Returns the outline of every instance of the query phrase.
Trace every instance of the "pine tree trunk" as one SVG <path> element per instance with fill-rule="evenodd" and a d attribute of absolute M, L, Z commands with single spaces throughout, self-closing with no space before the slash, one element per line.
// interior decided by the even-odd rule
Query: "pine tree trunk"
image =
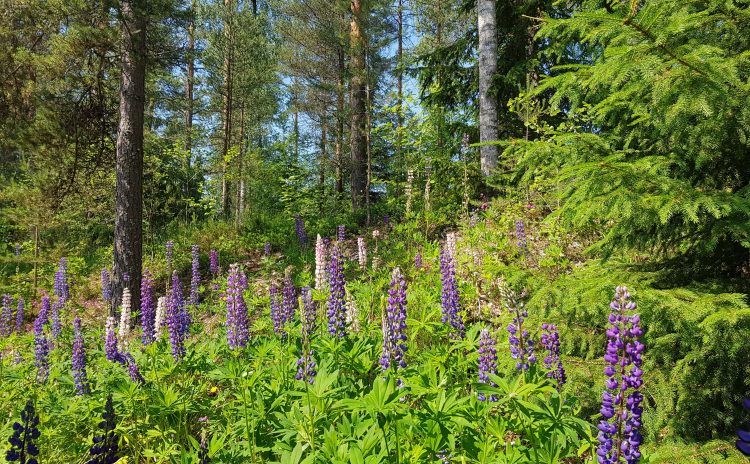
<path fill-rule="evenodd" d="M 233 12 L 233 0 L 224 0 L 225 11 L 224 24 L 224 60 L 223 64 L 224 82 L 223 109 L 223 128 L 222 167 L 223 171 L 222 176 L 222 213 L 228 216 L 230 213 L 230 197 L 228 175 L 227 155 L 231 147 L 232 117 L 232 42 L 231 19 Z"/>
<path fill-rule="evenodd" d="M 110 307 L 110 316 L 113 314 L 125 286 L 130 289 L 133 307 L 139 308 L 142 256 L 142 210 L 143 139 L 144 119 L 146 40 L 145 33 L 146 21 L 144 16 L 146 7 L 145 0 L 122 0 L 121 5 L 122 22 L 121 27 L 122 50 L 119 120 L 116 148 L 116 192 L 114 242 L 113 303 Z"/>
<path fill-rule="evenodd" d="M 403 126 L 404 122 L 403 99 L 403 0 L 398 0 L 398 17 L 397 15 L 398 27 L 397 72 L 397 156 L 400 162 L 405 161 L 400 159 L 402 150 L 403 140 Z"/>
<path fill-rule="evenodd" d="M 366 110 L 365 94 L 366 90 L 365 73 L 365 51 L 362 27 L 362 0 L 351 0 L 351 7 L 352 16 L 350 26 L 351 56 L 351 124 L 350 136 L 351 142 L 351 185 L 352 209 L 355 211 L 361 207 L 365 196 L 366 180 L 366 145 L 365 122 Z"/>
<path fill-rule="evenodd" d="M 325 185 L 325 166 L 327 155 L 326 151 L 327 147 L 327 128 L 325 122 L 325 111 L 324 109 L 321 120 L 321 134 L 319 150 L 320 150 L 319 163 L 319 186 L 320 194 L 319 209 L 322 213 L 324 203 Z"/>
<path fill-rule="evenodd" d="M 497 70 L 497 62 L 496 9 L 495 0 L 478 0 L 477 6 L 478 12 L 479 42 L 479 95 L 480 143 L 498 140 L 497 100 L 490 90 L 493 77 Z M 497 166 L 498 149 L 496 145 L 486 145 L 480 147 L 480 163 L 482 174 L 488 177 Z"/>
<path fill-rule="evenodd" d="M 192 141 L 192 131 L 194 111 L 194 79 L 195 57 L 195 16 L 197 7 L 196 0 L 192 0 L 190 15 L 190 20 L 187 31 L 188 35 L 188 41 L 186 55 L 187 59 L 186 74 L 186 100 L 185 123 L 185 149 L 188 153 L 188 167 L 191 161 Z"/>
<path fill-rule="evenodd" d="M 339 47 L 337 59 L 338 69 L 337 101 L 336 120 L 335 164 L 336 188 L 336 193 L 339 194 L 343 193 L 344 189 L 343 173 L 344 167 L 343 147 L 344 131 L 344 75 L 345 71 L 344 54 L 343 48 Z"/>
<path fill-rule="evenodd" d="M 244 195 L 243 159 L 245 146 L 244 141 L 245 136 L 244 132 L 245 128 L 245 115 L 244 104 L 240 106 L 240 126 L 238 151 L 237 168 L 238 182 L 235 217 L 235 224 L 236 228 L 239 228 L 243 211 Z"/>

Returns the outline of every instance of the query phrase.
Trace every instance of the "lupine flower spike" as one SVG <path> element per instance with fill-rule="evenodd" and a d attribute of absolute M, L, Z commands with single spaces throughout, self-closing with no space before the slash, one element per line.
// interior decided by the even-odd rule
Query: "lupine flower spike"
<path fill-rule="evenodd" d="M 92 446 L 89 453 L 92 457 L 86 464 L 109 464 L 117 462 L 119 458 L 118 452 L 119 450 L 119 436 L 115 433 L 116 423 L 116 419 L 112 399 L 111 393 L 107 399 L 101 421 L 98 426 L 102 434 L 94 437 Z"/>
<path fill-rule="evenodd" d="M 337 228 L 337 241 L 342 242 L 345 240 L 346 234 L 346 226 L 344 225 L 339 225 Z"/>
<path fill-rule="evenodd" d="M 189 301 L 190 305 L 196 306 L 199 302 L 200 273 L 199 266 L 199 249 L 198 245 L 194 245 L 191 247 L 192 265 L 192 269 L 191 284 Z"/>
<path fill-rule="evenodd" d="M 270 312 L 273 323 L 273 327 L 274 333 L 281 336 L 284 340 L 286 337 L 286 333 L 283 326 L 283 320 L 282 297 L 280 289 L 276 285 L 272 285 L 269 290 L 270 304 Z"/>
<path fill-rule="evenodd" d="M 162 330 L 164 326 L 166 309 L 167 305 L 167 296 L 160 296 L 157 301 L 156 312 L 154 324 L 154 339 L 156 340 L 160 339 L 162 334 Z"/>
<path fill-rule="evenodd" d="M 604 372 L 607 378 L 605 384 L 606 388 L 602 395 L 602 406 L 600 411 L 603 417 L 598 426 L 600 432 L 598 437 L 599 445 L 596 452 L 599 464 L 612 464 L 624 462 L 631 464 L 637 463 L 641 456 L 640 449 L 642 438 L 640 434 L 643 396 L 640 391 L 642 384 L 642 354 L 645 348 L 640 339 L 643 333 L 640 324 L 640 316 L 632 312 L 637 308 L 626 286 L 621 286 L 616 289 L 614 300 L 610 303 L 609 327 L 607 331 L 608 342 L 604 358 L 606 365 Z"/>
<path fill-rule="evenodd" d="M 226 297 L 227 311 L 226 319 L 227 331 L 227 343 L 232 350 L 246 347 L 249 337 L 247 307 L 243 297 L 244 292 L 248 287 L 246 278 L 238 264 L 232 264 L 229 269 Z"/>
<path fill-rule="evenodd" d="M 488 329 L 482 329 L 480 335 L 478 352 L 479 356 L 478 361 L 478 372 L 479 382 L 496 387 L 497 385 L 491 381 L 489 376 L 497 373 L 497 363 L 496 340 L 493 338 Z M 487 401 L 494 402 L 498 401 L 497 395 L 490 395 L 489 399 L 485 394 L 480 392 L 477 396 L 480 401 Z"/>
<path fill-rule="evenodd" d="M 333 246 L 329 268 L 329 283 L 330 291 L 328 309 L 327 315 L 329 320 L 328 327 L 329 333 L 335 336 L 342 337 L 346 337 L 346 301 L 345 296 L 346 292 L 345 288 L 346 284 L 343 269 L 343 261 L 338 244 Z"/>
<path fill-rule="evenodd" d="M 296 288 L 293 281 L 289 275 L 284 280 L 284 287 L 282 291 L 282 324 L 292 323 L 296 312 L 299 306 L 299 302 Z"/>
<path fill-rule="evenodd" d="M 442 319 L 443 323 L 448 323 L 451 328 L 451 338 L 464 338 L 465 334 L 465 327 L 463 322 L 459 290 L 456 279 L 454 262 L 446 246 L 441 249 L 440 259 L 442 290 L 441 289 Z"/>
<path fill-rule="evenodd" d="M 326 284 L 326 256 L 327 252 L 325 244 L 319 233 L 317 236 L 315 248 L 315 289 L 319 290 L 323 290 Z"/>
<path fill-rule="evenodd" d="M 305 246 L 307 241 L 307 237 L 305 229 L 304 219 L 299 215 L 295 215 L 295 225 L 296 233 L 300 246 Z"/>
<path fill-rule="evenodd" d="M 183 298 L 182 287 L 176 271 L 172 275 L 172 286 L 167 305 L 166 322 L 168 327 L 173 357 L 177 363 L 185 354 L 184 341 L 189 330 L 189 320 L 186 316 L 186 306 Z"/>
<path fill-rule="evenodd" d="M 383 322 L 383 345 L 380 363 L 383 370 L 405 368 L 406 366 L 405 353 L 407 349 L 406 318 L 406 283 L 403 275 L 397 266 L 393 271 L 389 289 L 386 309 Z"/>
<path fill-rule="evenodd" d="M 112 362 L 119 362 L 119 353 L 117 336 L 115 330 L 116 323 L 114 317 L 111 316 L 107 318 L 105 328 L 105 355 L 106 359 Z"/>
<path fill-rule="evenodd" d="M 530 365 L 536 362 L 536 357 L 534 353 L 534 343 L 525 325 L 525 320 L 528 316 L 527 312 L 524 308 L 522 303 L 517 299 L 516 293 L 501 281 L 499 287 L 501 296 L 506 307 L 514 317 L 512 321 L 507 328 L 509 335 L 509 345 L 512 358 L 516 360 L 516 368 L 521 371 L 525 371 L 529 369 Z"/>
<path fill-rule="evenodd" d="M 49 342 L 44 332 L 44 325 L 46 321 L 46 313 L 42 312 L 41 311 L 34 323 L 34 327 L 35 361 L 35 365 L 37 369 L 37 381 L 42 383 L 47 380 L 49 373 Z M 43 301 L 47 300 L 47 307 L 49 307 L 49 298 L 44 296 Z"/>
<path fill-rule="evenodd" d="M 74 318 L 74 339 L 72 355 L 72 371 L 77 394 L 80 395 L 85 395 L 90 393 L 90 388 L 87 375 L 86 366 L 86 360 L 85 345 L 82 330 L 80 317 Z"/>
<path fill-rule="evenodd" d="M 358 237 L 357 241 L 358 245 L 358 263 L 362 269 L 366 269 L 367 265 L 367 252 L 366 243 L 364 237 Z"/>
<path fill-rule="evenodd" d="M 110 301 L 112 292 L 111 285 L 111 278 L 109 273 L 106 267 L 102 268 L 101 275 L 101 285 L 102 297 L 105 303 Z"/>
<path fill-rule="evenodd" d="M 566 382 L 566 374 L 560 356 L 560 343 L 558 330 L 556 325 L 552 324 L 543 323 L 541 327 L 542 328 L 541 343 L 547 354 L 543 361 L 547 373 L 547 377 L 555 380 L 557 390 L 560 391 Z"/>
<path fill-rule="evenodd" d="M 212 275 L 214 281 L 212 287 L 213 290 L 216 291 L 220 289 L 219 284 L 217 280 L 219 276 L 220 271 L 218 258 L 218 254 L 216 250 L 212 249 L 209 256 L 209 269 Z"/>
<path fill-rule="evenodd" d="M 149 271 L 145 269 L 141 284 L 141 311 L 142 333 L 142 342 L 144 346 L 148 345 L 154 341 L 154 336 L 155 332 L 154 328 L 156 315 L 155 312 L 155 304 L 153 294 L 153 279 Z"/>
<path fill-rule="evenodd" d="M 130 289 L 126 287 L 123 289 L 122 298 L 121 313 L 118 336 L 119 345 L 118 346 L 121 350 L 128 342 L 128 337 L 130 332 L 130 328 L 132 309 L 132 301 Z"/>
<path fill-rule="evenodd" d="M 421 253 L 417 251 L 414 258 L 414 262 L 415 270 L 420 271 L 423 269 L 423 258 Z"/>
<path fill-rule="evenodd" d="M 746 456 L 750 457 L 750 432 L 743 430 L 739 430 L 735 433 L 737 433 L 738 439 L 736 442 L 736 446 L 738 450 Z M 750 398 L 745 398 L 743 401 L 743 407 L 750 413 Z"/>
<path fill-rule="evenodd" d="M 527 246 L 527 242 L 525 229 L 525 225 L 524 220 L 520 219 L 515 222 L 516 230 L 516 234 L 517 244 L 520 251 L 525 255 L 528 251 Z"/>
<path fill-rule="evenodd" d="M 21 413 L 21 422 L 15 422 L 13 425 L 13 433 L 10 439 L 8 440 L 11 447 L 6 453 L 6 462 L 17 462 L 20 464 L 38 464 L 37 458 L 39 450 L 34 442 L 40 437 L 40 432 L 38 426 L 40 422 L 32 400 L 28 400 L 25 407 Z"/>
<path fill-rule="evenodd" d="M 264 245 L 264 254 L 267 258 L 268 257 L 271 255 L 271 244 L 270 242 L 266 242 Z"/>
<path fill-rule="evenodd" d="M 4 337 L 8 337 L 12 333 L 14 325 L 13 315 L 12 300 L 11 295 L 5 294 L 2 298 L 2 308 L 0 311 L 0 336 Z"/>
<path fill-rule="evenodd" d="M 316 329 L 316 320 L 317 308 L 312 296 L 312 290 L 308 287 L 302 288 L 302 301 L 303 311 L 301 328 L 302 348 L 302 355 L 297 361 L 297 365 L 298 369 L 295 378 L 302 381 L 312 384 L 317 373 L 317 366 L 313 358 L 314 352 L 311 346 L 311 338 Z"/>

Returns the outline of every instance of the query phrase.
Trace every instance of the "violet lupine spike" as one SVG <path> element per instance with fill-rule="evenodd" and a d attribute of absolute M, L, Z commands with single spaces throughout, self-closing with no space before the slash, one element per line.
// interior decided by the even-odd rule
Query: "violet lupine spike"
<path fill-rule="evenodd" d="M 523 308 L 523 304 L 519 302 L 514 292 L 503 283 L 500 286 L 500 293 L 506 307 L 514 316 L 511 323 L 507 327 L 509 334 L 509 345 L 511 356 L 516 362 L 516 369 L 523 371 L 527 371 L 532 363 L 536 363 L 536 357 L 534 353 L 534 342 L 525 326 L 525 320 L 528 316 L 527 311 Z"/>
<path fill-rule="evenodd" d="M 168 328 L 172 350 L 172 354 L 175 361 L 179 362 L 185 354 L 184 341 L 187 333 L 186 320 L 185 314 L 186 310 L 182 292 L 182 287 L 176 270 L 172 277 L 172 284 L 167 306 L 166 321 Z"/>
<path fill-rule="evenodd" d="M 46 320 L 41 312 L 34 323 L 34 337 L 35 353 L 35 365 L 37 369 L 37 381 L 42 383 L 46 381 L 49 375 L 49 342 L 44 332 L 44 326 Z"/>
<path fill-rule="evenodd" d="M 393 368 L 394 370 L 406 367 L 405 353 L 407 349 L 406 343 L 407 339 L 406 306 L 406 293 L 407 289 L 405 279 L 400 269 L 396 267 L 393 271 L 388 294 L 387 305 L 383 321 L 383 344 L 380 364 L 384 371 Z"/>
<path fill-rule="evenodd" d="M 273 324 L 273 329 L 275 333 L 283 338 L 286 336 L 283 325 L 283 318 L 282 297 L 280 289 L 275 285 L 271 285 L 269 290 L 270 306 L 270 313 Z"/>
<path fill-rule="evenodd" d="M 293 322 L 296 311 L 299 306 L 299 302 L 296 288 L 291 278 L 287 277 L 284 281 L 284 286 L 282 290 L 282 323 L 285 324 Z"/>
<path fill-rule="evenodd" d="M 305 229 L 304 219 L 299 215 L 295 215 L 295 225 L 296 233 L 300 246 L 305 246 L 307 242 L 307 237 Z"/>
<path fill-rule="evenodd" d="M 16 315 L 15 326 L 15 331 L 19 334 L 23 333 L 24 315 L 24 299 L 21 297 L 19 297 Z"/>
<path fill-rule="evenodd" d="M 4 294 L 2 298 L 2 308 L 0 311 L 0 336 L 5 337 L 10 336 L 13 330 L 14 323 L 13 318 L 12 299 L 10 295 Z"/>
<path fill-rule="evenodd" d="M 51 333 L 53 338 L 58 339 L 62 328 L 61 317 L 60 313 L 62 300 L 58 300 L 52 305 L 52 309 L 51 320 L 52 318 L 51 327 Z"/>
<path fill-rule="evenodd" d="M 358 247 L 358 262 L 361 268 L 364 269 L 367 267 L 367 250 L 366 243 L 364 237 L 358 237 L 357 241 Z"/>
<path fill-rule="evenodd" d="M 142 344 L 145 346 L 153 342 L 155 338 L 155 328 L 154 330 L 156 316 L 155 311 L 155 305 L 153 293 L 153 279 L 151 274 L 147 268 L 143 274 L 141 285 L 141 292 L 140 296 L 141 312 L 142 338 Z"/>
<path fill-rule="evenodd" d="M 198 245 L 194 245 L 191 247 L 192 263 L 192 272 L 191 283 L 190 296 L 189 300 L 190 304 L 194 306 L 199 303 L 200 272 L 199 267 L 199 249 Z"/>
<path fill-rule="evenodd" d="M 102 268 L 101 275 L 101 287 L 103 300 L 106 302 L 110 301 L 112 296 L 111 279 L 110 275 L 106 267 Z"/>
<path fill-rule="evenodd" d="M 271 244 L 270 242 L 266 242 L 264 245 L 264 254 L 267 258 L 268 257 L 271 255 Z"/>
<path fill-rule="evenodd" d="M 76 317 L 73 322 L 74 330 L 74 341 L 72 351 L 72 371 L 77 394 L 80 395 L 85 395 L 90 393 L 90 386 L 88 380 L 86 366 L 86 358 L 85 345 L 82 330 L 80 317 Z"/>
<path fill-rule="evenodd" d="M 496 387 L 497 385 L 488 377 L 497 373 L 497 362 L 496 341 L 487 329 L 482 329 L 480 335 L 478 352 L 479 356 L 478 361 L 478 375 L 480 383 L 484 383 Z M 480 392 L 477 397 L 481 401 L 487 401 L 494 402 L 498 401 L 497 395 L 491 395 L 488 399 L 485 394 Z"/>
<path fill-rule="evenodd" d="M 525 225 L 524 220 L 520 219 L 515 221 L 515 230 L 518 248 L 520 249 L 523 254 L 527 254 L 527 242 L 525 229 Z"/>
<path fill-rule="evenodd" d="M 560 343 L 558 330 L 556 325 L 552 324 L 542 323 L 542 334 L 540 340 L 542 347 L 546 350 L 547 354 L 543 361 L 544 366 L 547 370 L 547 377 L 555 380 L 557 390 L 560 391 L 566 382 L 567 378 L 560 356 Z"/>
<path fill-rule="evenodd" d="M 120 354 L 118 348 L 118 343 L 116 331 L 116 321 L 114 317 L 110 316 L 106 319 L 105 332 L 105 341 L 104 350 L 106 359 L 112 362 L 120 362 Z"/>
<path fill-rule="evenodd" d="M 231 264 L 229 270 L 227 281 L 226 301 L 227 307 L 226 323 L 227 329 L 227 341 L 230 349 L 240 349 L 246 347 L 249 339 L 248 320 L 247 306 L 244 300 L 244 292 L 248 287 L 246 278 L 238 264 Z"/>
<path fill-rule="evenodd" d="M 423 269 L 423 258 L 421 253 L 417 252 L 415 255 L 414 260 L 414 264 L 415 270 L 419 271 Z"/>
<path fill-rule="evenodd" d="M 326 283 L 326 259 L 327 249 L 325 243 L 319 233 L 317 236 L 315 248 L 315 288 L 318 290 L 324 290 Z"/>
<path fill-rule="evenodd" d="M 308 287 L 303 287 L 302 292 L 303 313 L 301 320 L 302 355 L 297 361 L 298 370 L 295 378 L 312 384 L 317 373 L 317 366 L 313 358 L 314 352 L 311 346 L 311 338 L 316 329 L 316 322 L 317 308 L 312 297 L 312 290 Z"/>
<path fill-rule="evenodd" d="M 67 258 L 63 257 L 59 260 L 58 270 L 55 275 L 54 284 L 54 295 L 57 296 L 59 301 L 62 301 L 61 308 L 66 303 L 70 296 L 67 268 Z"/>
<path fill-rule="evenodd" d="M 639 315 L 632 312 L 637 308 L 626 286 L 618 286 L 616 290 L 614 300 L 610 303 L 609 327 L 607 331 L 608 342 L 604 358 L 606 365 L 604 372 L 607 378 L 605 384 L 606 388 L 602 395 L 602 406 L 600 411 L 603 417 L 598 426 L 600 432 L 598 437 L 599 445 L 596 452 L 599 463 L 604 464 L 626 463 L 631 464 L 637 463 L 641 457 L 640 448 L 642 437 L 640 433 L 643 396 L 640 391 L 642 384 L 642 354 L 645 348 L 640 339 L 643 334 Z"/>
<path fill-rule="evenodd" d="M 442 317 L 443 323 L 448 323 L 451 328 L 451 337 L 456 339 L 465 337 L 465 327 L 463 322 L 460 295 L 456 279 L 454 262 L 447 247 L 441 249 L 440 259 L 442 290 L 441 291 Z"/>
<path fill-rule="evenodd" d="M 346 283 L 343 270 L 343 260 L 341 256 L 339 246 L 334 243 L 329 266 L 329 283 L 330 291 L 327 314 L 329 319 L 328 326 L 329 333 L 334 336 L 342 337 L 346 337 Z"/>
<path fill-rule="evenodd" d="M 218 253 L 215 249 L 211 249 L 209 256 L 209 268 L 210 272 L 214 278 L 218 277 L 220 271 L 219 266 Z"/>
<path fill-rule="evenodd" d="M 337 228 L 337 241 L 342 243 L 345 239 L 346 235 L 346 226 L 344 225 L 339 225 Z"/>
<path fill-rule="evenodd" d="M 136 362 L 134 358 L 130 352 L 121 355 L 123 362 L 126 366 L 130 377 L 132 382 L 139 384 L 145 384 L 145 379 L 141 374 Z"/>
<path fill-rule="evenodd" d="M 39 310 L 38 318 L 42 320 L 43 325 L 49 323 L 49 316 L 51 304 L 50 296 L 46 295 L 42 297 L 41 303 L 40 312 Z"/>

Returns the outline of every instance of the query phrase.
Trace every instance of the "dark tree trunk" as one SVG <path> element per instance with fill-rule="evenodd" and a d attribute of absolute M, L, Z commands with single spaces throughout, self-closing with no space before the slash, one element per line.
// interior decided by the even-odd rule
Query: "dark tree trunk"
<path fill-rule="evenodd" d="M 398 0 L 398 14 L 397 18 L 398 24 L 398 38 L 397 61 L 397 140 L 397 154 L 400 159 L 402 149 L 402 142 L 403 136 L 402 134 L 404 121 L 403 102 L 403 0 Z M 404 161 L 399 159 L 399 163 Z"/>
<path fill-rule="evenodd" d="M 351 69 L 352 73 L 351 82 L 351 128 L 350 132 L 351 144 L 351 185 L 352 207 L 355 211 L 363 206 L 366 184 L 366 133 L 365 122 L 366 110 L 365 54 L 364 39 L 362 28 L 362 0 L 351 0 L 351 20 L 350 29 L 351 51 Z"/>
<path fill-rule="evenodd" d="M 145 73 L 146 37 L 145 0 L 121 0 L 122 70 L 120 92 L 119 121 L 116 150 L 116 209 L 114 239 L 113 303 L 110 307 L 110 316 L 114 313 L 123 291 L 126 286 L 130 289 L 133 307 L 139 308 L 142 259 L 142 209 L 143 138 L 145 91 Z"/>
<path fill-rule="evenodd" d="M 223 167 L 222 182 L 222 213 L 227 216 L 231 213 L 230 208 L 230 196 L 228 180 L 228 166 L 226 162 L 227 154 L 231 147 L 232 117 L 232 48 L 232 38 L 231 21 L 234 9 L 233 4 L 233 0 L 224 0 L 225 11 L 224 26 L 224 60 L 223 64 L 224 80 L 223 111 L 223 146 L 222 151 L 223 159 L 222 163 Z"/>
<path fill-rule="evenodd" d="M 345 72 L 344 53 L 343 48 L 339 47 L 337 59 L 338 63 L 338 74 L 337 97 L 336 122 L 335 162 L 336 190 L 337 195 L 343 193 L 344 189 L 343 173 L 344 167 L 343 145 L 344 135 L 344 86 Z"/>
<path fill-rule="evenodd" d="M 192 0 L 191 6 L 190 19 L 187 32 L 188 36 L 187 52 L 186 100 L 185 123 L 185 149 L 190 156 L 192 148 L 192 131 L 194 111 L 194 98 L 193 94 L 194 86 L 195 45 L 195 26 L 196 0 Z M 189 155 L 188 160 L 188 165 L 192 162 Z"/>
<path fill-rule="evenodd" d="M 324 203 L 325 185 L 325 166 L 327 155 L 326 151 L 327 147 L 327 130 L 325 122 L 325 111 L 323 111 L 321 122 L 321 134 L 319 151 L 320 149 L 319 164 L 319 184 L 320 194 L 319 209 L 322 213 Z"/>

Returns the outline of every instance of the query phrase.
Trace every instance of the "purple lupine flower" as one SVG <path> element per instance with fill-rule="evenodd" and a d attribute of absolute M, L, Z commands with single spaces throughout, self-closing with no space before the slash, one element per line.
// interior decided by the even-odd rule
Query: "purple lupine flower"
<path fill-rule="evenodd" d="M 515 223 L 515 229 L 518 248 L 520 249 L 523 254 L 527 254 L 527 242 L 525 230 L 525 224 L 522 219 L 518 219 Z"/>
<path fill-rule="evenodd" d="M 296 288 L 292 279 L 287 276 L 284 280 L 284 286 L 282 290 L 282 324 L 292 323 L 296 312 L 299 306 L 299 302 Z"/>
<path fill-rule="evenodd" d="M 462 312 L 460 298 L 460 294 L 456 279 L 454 262 L 447 247 L 442 247 L 440 255 L 441 278 L 442 286 L 441 294 L 442 312 L 442 319 L 443 323 L 449 323 L 451 330 L 451 338 L 465 338 L 465 328 L 462 317 Z"/>
<path fill-rule="evenodd" d="M 543 361 L 544 365 L 547 370 L 547 377 L 555 380 L 557 384 L 556 387 L 559 392 L 567 381 L 566 374 L 562 363 L 560 359 L 560 343 L 558 330 L 556 325 L 552 324 L 543 323 L 541 327 L 542 328 L 541 343 L 542 347 L 546 350 L 547 354 Z"/>
<path fill-rule="evenodd" d="M 612 311 L 609 316 L 610 326 L 607 331 L 608 342 L 604 358 L 606 365 L 604 372 L 607 377 L 605 384 L 606 388 L 602 395 L 602 406 L 600 411 L 603 417 L 598 426 L 600 432 L 598 436 L 599 444 L 596 453 L 600 464 L 612 464 L 624 461 L 629 464 L 636 464 L 641 456 L 639 448 L 643 438 L 640 434 L 643 396 L 640 391 L 642 384 L 642 354 L 645 348 L 640 339 L 643 333 L 640 324 L 640 316 L 632 312 L 637 308 L 626 286 L 618 286 L 614 298 L 610 305 Z"/>
<path fill-rule="evenodd" d="M 329 265 L 329 285 L 330 291 L 328 309 L 327 315 L 329 320 L 328 327 L 329 333 L 335 336 L 342 337 L 346 336 L 346 301 L 345 297 L 346 293 L 345 286 L 346 284 L 343 269 L 343 262 L 338 244 L 334 244 Z"/>
<path fill-rule="evenodd" d="M 271 255 L 271 244 L 270 242 L 266 242 L 264 245 L 264 255 L 267 257 Z"/>
<path fill-rule="evenodd" d="M 129 375 L 131 379 L 134 383 L 141 384 L 145 384 L 145 379 L 141 374 L 136 362 L 130 351 L 121 356 L 124 362 L 127 367 Z"/>
<path fill-rule="evenodd" d="M 227 290 L 226 294 L 227 312 L 226 318 L 227 334 L 227 339 L 230 349 L 244 348 L 247 345 L 249 337 L 247 308 L 243 294 L 248 287 L 246 278 L 238 264 L 231 264 L 229 270 L 229 274 L 227 280 Z"/>
<path fill-rule="evenodd" d="M 390 216 L 386 214 L 386 215 L 383 216 L 383 223 L 386 229 L 387 228 L 388 228 L 390 224 Z"/>
<path fill-rule="evenodd" d="M 61 257 L 59 263 L 58 270 L 55 275 L 54 284 L 54 293 L 62 303 L 61 304 L 61 308 L 66 303 L 70 296 L 67 268 L 67 258 Z"/>
<path fill-rule="evenodd" d="M 305 229 L 304 219 L 299 215 L 295 215 L 295 226 L 296 232 L 300 246 L 304 246 L 307 241 L 307 237 Z"/>
<path fill-rule="evenodd" d="M 40 432 L 38 427 L 40 422 L 39 417 L 35 410 L 34 403 L 30 398 L 26 404 L 25 408 L 21 411 L 21 422 L 14 422 L 13 427 L 13 433 L 8 441 L 11 446 L 6 453 L 6 462 L 17 462 L 20 464 L 38 464 L 37 457 L 39 453 L 39 449 L 35 442 L 40 436 Z"/>
<path fill-rule="evenodd" d="M 198 304 L 199 302 L 200 273 L 199 268 L 199 249 L 198 245 L 194 245 L 191 247 L 192 261 L 192 274 L 191 281 L 190 300 L 190 304 L 194 306 Z"/>
<path fill-rule="evenodd" d="M 209 256 L 209 269 L 214 278 L 218 277 L 220 271 L 219 268 L 218 252 L 215 249 L 211 249 Z"/>
<path fill-rule="evenodd" d="M 110 393 L 107 398 L 102 419 L 98 426 L 102 434 L 98 435 L 93 438 L 93 444 L 89 451 L 91 458 L 86 464 L 107 464 L 116 463 L 120 458 L 118 451 L 119 449 L 119 435 L 115 432 L 117 419 L 115 413 L 112 400 L 112 396 Z"/>
<path fill-rule="evenodd" d="M 169 297 L 166 317 L 173 357 L 177 363 L 185 354 L 184 340 L 189 329 L 186 325 L 186 319 L 185 315 L 186 311 L 185 304 L 183 297 L 182 288 L 177 272 L 175 270 L 172 277 L 172 285 Z"/>
<path fill-rule="evenodd" d="M 272 284 L 269 290 L 270 304 L 270 312 L 273 323 L 273 329 L 275 333 L 285 339 L 286 335 L 283 325 L 283 320 L 282 297 L 279 287 Z"/>
<path fill-rule="evenodd" d="M 422 270 L 423 266 L 423 258 L 421 253 L 417 251 L 414 258 L 414 262 L 415 270 L 419 271 Z"/>
<path fill-rule="evenodd" d="M 46 321 L 46 317 L 41 312 L 34 323 L 34 333 L 35 337 L 34 341 L 35 349 L 35 365 L 37 369 L 37 381 L 41 382 L 45 382 L 49 374 L 49 343 L 44 332 L 44 325 Z"/>
<path fill-rule="evenodd" d="M 2 308 L 0 311 L 0 336 L 4 337 L 8 337 L 12 333 L 14 324 L 13 318 L 12 299 L 10 295 L 4 294 L 2 298 Z"/>
<path fill-rule="evenodd" d="M 312 384 L 317 373 L 317 365 L 313 358 L 314 352 L 311 346 L 311 339 L 312 335 L 316 329 L 316 318 L 317 308 L 312 296 L 312 290 L 308 287 L 304 287 L 301 292 L 302 293 L 303 311 L 301 321 L 302 355 L 297 361 L 298 370 L 295 378 Z"/>
<path fill-rule="evenodd" d="M 113 316 L 109 316 L 106 321 L 105 328 L 105 343 L 104 350 L 106 359 L 112 362 L 120 362 L 120 354 L 118 348 L 118 344 L 117 335 L 115 330 L 116 326 L 116 321 Z"/>
<path fill-rule="evenodd" d="M 72 352 L 72 369 L 75 386 L 78 395 L 85 395 L 90 393 L 90 386 L 88 380 L 86 368 L 86 360 L 85 345 L 82 330 L 80 317 L 76 317 L 73 322 L 74 330 L 74 340 Z"/>
<path fill-rule="evenodd" d="M 480 335 L 478 352 L 479 356 L 478 361 L 478 375 L 480 383 L 484 383 L 496 387 L 497 385 L 488 377 L 497 373 L 497 363 L 496 340 L 493 338 L 488 329 L 482 329 Z M 479 401 L 484 401 L 488 400 L 485 394 L 481 392 L 477 394 Z M 494 402 L 498 401 L 497 395 L 490 395 L 489 401 Z"/>
<path fill-rule="evenodd" d="M 523 371 L 527 371 L 532 363 L 536 363 L 536 357 L 534 353 L 534 342 L 525 326 L 525 320 L 528 316 L 528 312 L 523 308 L 523 304 L 517 300 L 515 293 L 508 287 L 504 283 L 500 287 L 500 292 L 506 306 L 513 316 L 512 322 L 508 325 L 507 329 L 509 333 L 509 345 L 512 358 L 516 360 L 516 369 Z"/>
<path fill-rule="evenodd" d="M 110 275 L 106 267 L 103 267 L 101 273 L 101 287 L 103 300 L 106 302 L 110 301 L 112 296 L 111 279 Z"/>
<path fill-rule="evenodd" d="M 24 299 L 21 297 L 19 297 L 16 315 L 15 325 L 15 329 L 16 333 L 20 334 L 23 332 L 24 314 Z"/>
<path fill-rule="evenodd" d="M 383 319 L 383 343 L 382 352 L 380 360 L 381 367 L 385 371 L 391 368 L 397 369 L 406 367 L 405 354 L 407 347 L 406 342 L 407 338 L 406 331 L 407 327 L 406 320 L 406 283 L 400 268 L 396 267 L 393 271 L 388 294 L 388 298 L 386 310 Z"/>
<path fill-rule="evenodd" d="M 42 320 L 43 325 L 49 323 L 49 317 L 51 302 L 50 298 L 47 294 L 42 297 L 41 303 L 40 312 L 39 310 L 38 318 Z"/>
<path fill-rule="evenodd" d="M 140 303 L 141 307 L 142 337 L 143 346 L 148 345 L 154 341 L 155 333 L 154 325 L 156 316 L 155 311 L 155 304 L 153 294 L 153 279 L 151 274 L 147 268 L 143 274 L 141 285 Z"/>
<path fill-rule="evenodd" d="M 738 438 L 735 443 L 736 448 L 744 455 L 750 457 L 750 432 L 740 429 L 735 432 Z M 746 411 L 750 411 L 750 398 L 744 398 L 743 401 L 743 406 Z"/>
<path fill-rule="evenodd" d="M 56 339 L 58 338 L 61 332 L 61 321 L 60 317 L 61 301 L 57 300 L 52 306 L 52 312 L 51 319 L 52 317 L 51 328 L 51 333 L 53 338 Z"/>
<path fill-rule="evenodd" d="M 342 242 L 345 240 L 346 232 L 346 226 L 342 224 L 337 227 L 337 241 Z"/>
<path fill-rule="evenodd" d="M 172 271 L 173 257 L 174 244 L 172 240 L 170 240 L 166 242 L 165 249 L 165 254 L 167 269 L 168 273 Z"/>

